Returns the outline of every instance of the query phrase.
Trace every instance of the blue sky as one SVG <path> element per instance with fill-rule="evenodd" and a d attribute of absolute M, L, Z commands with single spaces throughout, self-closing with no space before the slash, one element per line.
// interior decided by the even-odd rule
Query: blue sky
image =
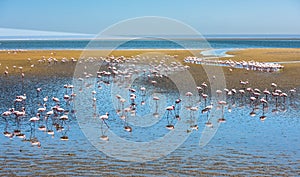
<path fill-rule="evenodd" d="M 66 32 L 71 33 L 79 33 L 96 34 L 108 27 L 122 20 L 136 17 L 147 16 L 159 16 L 173 18 L 183 22 L 193 27 L 203 34 L 300 34 L 300 0 L 251 0 L 247 1 L 239 0 L 192 0 L 188 1 L 180 0 L 115 0 L 108 1 L 104 0 L 75 1 L 68 0 L 0 0 L 0 28 L 8 28 L 34 30 Z"/>

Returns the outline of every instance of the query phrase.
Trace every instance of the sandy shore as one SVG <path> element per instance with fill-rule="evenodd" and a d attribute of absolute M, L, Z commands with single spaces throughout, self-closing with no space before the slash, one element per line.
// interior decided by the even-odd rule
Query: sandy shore
<path fill-rule="evenodd" d="M 0 76 L 4 78 L 4 72 L 8 66 L 9 75 L 13 75 L 19 73 L 19 69 L 13 70 L 13 66 L 17 67 L 22 66 L 26 76 L 33 74 L 44 76 L 51 75 L 65 76 L 72 77 L 76 63 L 70 63 L 64 64 L 60 63 L 56 65 L 39 64 L 38 60 L 44 57 L 47 59 L 50 57 L 56 58 L 60 61 L 64 57 L 68 59 L 73 58 L 77 59 L 84 55 L 85 56 L 104 56 L 109 55 L 130 57 L 131 56 L 152 54 L 177 55 L 176 60 L 183 62 L 183 59 L 187 56 L 200 56 L 200 50 L 154 50 L 151 49 L 147 50 L 117 50 L 112 52 L 103 50 L 101 51 L 95 51 L 83 52 L 79 50 L 41 50 L 19 51 L 0 51 Z M 248 80 L 250 83 L 249 87 L 256 87 L 263 89 L 270 86 L 270 83 L 274 82 L 278 84 L 281 88 L 288 89 L 296 87 L 300 87 L 300 63 L 284 64 L 284 70 L 280 72 L 267 73 L 254 71 L 249 71 L 242 69 L 234 69 L 230 72 L 228 67 L 222 67 L 226 80 L 227 88 L 239 87 L 239 80 Z M 231 51 L 227 53 L 235 57 L 227 58 L 219 58 L 222 59 L 230 59 L 238 61 L 246 60 L 247 61 L 253 60 L 263 62 L 269 62 L 300 61 L 300 49 L 244 49 L 246 50 Z M 191 64 L 186 64 L 191 66 L 190 72 L 192 73 L 197 84 L 200 84 L 205 81 L 208 82 L 207 79 L 206 74 L 201 65 Z M 29 57 L 32 62 L 27 62 Z M 34 63 L 34 68 L 29 67 Z"/>

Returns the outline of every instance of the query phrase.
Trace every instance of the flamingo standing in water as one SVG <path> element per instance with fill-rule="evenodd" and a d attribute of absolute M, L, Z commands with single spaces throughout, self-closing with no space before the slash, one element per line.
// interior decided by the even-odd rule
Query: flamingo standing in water
<path fill-rule="evenodd" d="M 43 107 L 37 109 L 39 110 L 36 111 L 41 112 L 45 112 L 46 110 L 46 104 L 43 104 Z"/>
<path fill-rule="evenodd" d="M 296 92 L 296 88 L 291 89 L 289 90 L 290 94 L 290 105 L 294 105 L 295 98 L 294 100 Z"/>
<path fill-rule="evenodd" d="M 263 92 L 265 95 L 265 100 L 268 101 L 268 95 L 272 94 L 270 92 L 270 90 L 269 92 L 266 88 Z"/>
<path fill-rule="evenodd" d="M 157 118 L 159 116 L 158 109 L 158 100 L 160 100 L 160 98 L 156 96 L 154 96 L 153 99 L 155 102 L 155 113 L 154 111 L 153 116 Z"/>
<path fill-rule="evenodd" d="M 197 87 L 196 87 L 198 92 L 199 98 L 199 102 L 201 102 L 201 95 L 203 92 L 203 88 L 199 86 Z"/>
<path fill-rule="evenodd" d="M 216 90 L 217 95 L 218 99 L 219 99 L 222 94 L 222 91 L 220 90 Z"/>
<path fill-rule="evenodd" d="M 268 101 L 266 99 L 262 98 L 261 97 L 260 101 L 263 105 L 264 106 L 268 104 Z"/>
<path fill-rule="evenodd" d="M 104 135 L 103 125 L 104 123 L 107 127 L 108 129 L 109 127 L 105 120 L 108 120 L 109 116 L 109 113 L 106 112 L 106 114 L 99 116 L 100 120 L 102 121 L 101 125 L 101 129 L 102 135 L 101 134 L 100 139 L 104 141 L 108 141 L 109 140 L 108 136 Z"/>
<path fill-rule="evenodd" d="M 250 106 L 253 106 L 253 108 L 251 112 L 250 111 L 250 116 L 253 117 L 256 115 L 255 110 L 255 106 L 257 105 L 254 105 L 254 102 L 257 100 L 256 97 L 250 97 L 250 102 L 251 100 Z"/>
<path fill-rule="evenodd" d="M 280 94 L 276 92 L 272 92 L 272 96 L 276 97 L 275 98 L 275 102 L 277 108 L 278 105 L 278 97 Z"/>
<path fill-rule="evenodd" d="M 36 122 L 40 120 L 40 115 L 38 112 L 36 116 L 29 119 L 29 121 L 34 123 L 34 128 L 36 123 Z"/>
<path fill-rule="evenodd" d="M 203 93 L 202 92 L 202 96 L 204 100 L 204 106 L 206 107 L 208 95 Z"/>
<path fill-rule="evenodd" d="M 127 121 L 128 115 L 127 118 L 124 119 L 124 130 L 128 132 L 132 132 L 132 127 L 128 125 Z"/>
<path fill-rule="evenodd" d="M 220 101 L 218 102 L 222 107 L 222 117 L 218 119 L 218 120 L 219 123 L 223 123 L 227 121 L 226 120 L 224 117 L 224 107 L 227 103 L 224 101 Z"/>
<path fill-rule="evenodd" d="M 209 122 L 208 115 L 207 113 L 207 122 L 205 124 L 206 127 L 212 128 L 213 126 L 212 122 L 210 120 Z"/>
<path fill-rule="evenodd" d="M 213 126 L 213 124 L 209 121 L 209 117 L 208 116 L 210 111 L 213 107 L 213 106 L 212 102 L 211 104 L 207 106 L 203 109 L 202 109 L 201 113 L 203 114 L 206 113 L 207 119 L 207 123 L 206 121 L 205 126 L 212 128 Z"/>
<path fill-rule="evenodd" d="M 172 116 L 172 111 L 174 111 L 175 107 L 173 104 L 172 106 L 170 106 L 166 107 L 167 115 L 168 125 L 166 127 L 167 129 L 172 130 L 174 129 L 174 125 L 169 121 L 169 115 L 171 114 Z"/>
<path fill-rule="evenodd" d="M 121 103 L 120 100 L 122 97 L 118 94 L 117 93 L 116 97 L 118 101 L 118 103 L 116 111 L 117 114 L 121 113 L 121 109 L 120 106 L 121 108 L 120 103 Z"/>
<path fill-rule="evenodd" d="M 192 103 L 191 102 L 191 97 L 194 95 L 190 92 L 188 92 L 184 95 L 188 98 L 187 110 L 188 109 L 191 107 Z"/>
<path fill-rule="evenodd" d="M 109 127 L 105 120 L 108 120 L 109 116 L 109 113 L 106 112 L 106 114 L 102 115 L 99 117 L 105 125 L 109 128 Z"/>
<path fill-rule="evenodd" d="M 145 105 L 144 97 L 146 96 L 146 88 L 145 87 L 141 87 L 140 89 L 142 93 L 142 98 L 141 105 Z"/>
<path fill-rule="evenodd" d="M 206 90 L 208 86 L 204 81 L 201 85 L 201 87 L 202 87 L 204 92 L 206 93 Z"/>
<path fill-rule="evenodd" d="M 190 120 L 192 125 L 190 125 L 191 130 L 198 130 L 197 119 L 195 119 L 194 112 L 197 112 L 199 108 L 196 106 L 194 106 L 190 108 L 190 116 L 191 120 Z"/>
<path fill-rule="evenodd" d="M 37 93 L 37 97 L 39 97 L 39 93 L 43 90 L 40 88 L 38 88 L 36 89 Z"/>
<path fill-rule="evenodd" d="M 279 96 L 283 98 L 283 103 L 285 104 L 286 103 L 286 99 L 288 95 L 285 93 L 281 93 Z"/>
<path fill-rule="evenodd" d="M 175 113 L 175 117 L 179 120 L 180 120 L 179 112 L 180 108 L 181 99 L 176 99 L 175 102 L 175 110 L 174 108 Z"/>
<path fill-rule="evenodd" d="M 267 117 L 266 115 L 265 117 L 265 113 L 264 104 L 263 105 L 263 113 L 261 117 L 260 115 L 260 120 L 263 121 L 265 121 Z"/>
<path fill-rule="evenodd" d="M 277 88 L 277 84 L 273 83 L 271 83 L 271 87 L 275 88 L 276 89 Z"/>

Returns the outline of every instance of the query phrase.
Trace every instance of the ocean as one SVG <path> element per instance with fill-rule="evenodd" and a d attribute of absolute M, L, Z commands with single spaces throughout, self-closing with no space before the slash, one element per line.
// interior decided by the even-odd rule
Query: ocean
<path fill-rule="evenodd" d="M 90 40 L 74 40 L 70 39 L 66 40 L 41 40 L 33 39 L 27 40 L 21 39 L 23 40 L 0 40 L 0 50 L 13 50 L 17 49 L 26 50 L 47 50 L 52 49 L 59 50 L 70 49 L 74 50 L 91 49 L 193 49 L 214 48 L 212 49 L 233 48 L 300 48 L 300 39 L 236 39 L 208 39 L 207 42 L 202 40 L 192 39 L 174 39 L 174 40 L 156 39 L 118 40 L 117 39 L 111 40 L 93 40 L 91 45 L 89 46 Z"/>

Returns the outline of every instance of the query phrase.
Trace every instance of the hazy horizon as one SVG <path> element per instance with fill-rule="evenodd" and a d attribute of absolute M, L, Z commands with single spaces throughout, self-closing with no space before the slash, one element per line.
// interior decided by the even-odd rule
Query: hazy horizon
<path fill-rule="evenodd" d="M 184 39 L 203 39 L 201 38 L 210 39 L 300 39 L 300 34 L 213 34 L 193 35 L 161 35 L 157 36 L 141 35 L 125 35 L 103 36 L 97 36 L 97 34 L 88 34 L 72 33 L 54 32 L 44 31 L 22 30 L 14 30 L 16 29 L 10 30 L 6 30 L 0 27 L 0 40 L 90 40 L 95 39 L 102 40 L 100 39 L 107 40 L 112 40 L 138 38 L 144 39 L 144 40 L 156 38 Z M 18 31 L 17 33 L 14 31 Z"/>

